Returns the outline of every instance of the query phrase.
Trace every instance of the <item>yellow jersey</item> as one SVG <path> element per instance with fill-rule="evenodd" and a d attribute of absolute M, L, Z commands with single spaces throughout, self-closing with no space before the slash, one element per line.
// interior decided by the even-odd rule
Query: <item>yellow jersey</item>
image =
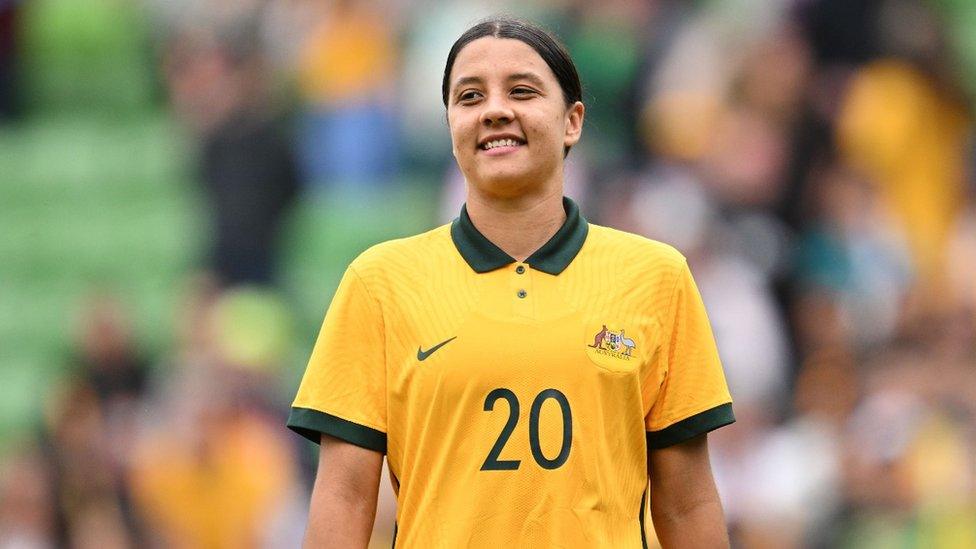
<path fill-rule="evenodd" d="M 464 207 L 458 220 L 423 234 L 380 244 L 364 252 L 348 267 L 326 316 L 287 423 L 290 428 L 317 443 L 322 432 L 386 454 L 397 499 L 397 548 L 518 547 L 584 547 L 639 548 L 646 545 L 643 528 L 648 484 L 647 451 L 682 442 L 734 421 L 729 394 L 703 304 L 684 257 L 670 246 L 585 221 L 574 202 L 564 197 L 567 219 L 558 232 L 525 262 L 515 261 L 475 229 Z"/>

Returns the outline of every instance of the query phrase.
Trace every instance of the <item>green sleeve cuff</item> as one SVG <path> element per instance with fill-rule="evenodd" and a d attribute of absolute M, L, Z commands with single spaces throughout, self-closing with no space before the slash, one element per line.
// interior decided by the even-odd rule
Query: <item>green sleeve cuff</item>
<path fill-rule="evenodd" d="M 381 431 L 355 423 L 321 411 L 305 408 L 292 407 L 287 422 L 287 427 L 307 439 L 317 444 L 320 443 L 321 434 L 327 434 L 358 446 L 385 454 L 387 447 L 387 435 Z"/>
<path fill-rule="evenodd" d="M 660 449 L 675 445 L 729 424 L 735 421 L 731 403 L 726 403 L 687 418 L 658 431 L 650 431 L 646 433 L 648 449 Z"/>

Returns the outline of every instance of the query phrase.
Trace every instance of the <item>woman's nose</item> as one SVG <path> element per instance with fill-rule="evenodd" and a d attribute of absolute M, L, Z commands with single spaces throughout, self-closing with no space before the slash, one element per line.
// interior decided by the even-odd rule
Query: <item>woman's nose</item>
<path fill-rule="evenodd" d="M 486 102 L 481 115 L 481 122 L 487 126 L 492 126 L 504 124 L 511 121 L 514 116 L 511 109 L 505 100 L 500 98 L 489 98 Z"/>

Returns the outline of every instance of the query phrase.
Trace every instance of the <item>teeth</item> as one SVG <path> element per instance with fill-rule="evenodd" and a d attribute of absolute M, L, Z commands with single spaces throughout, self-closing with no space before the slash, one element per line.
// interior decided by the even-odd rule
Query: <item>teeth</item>
<path fill-rule="evenodd" d="M 484 150 L 489 150 L 496 147 L 507 146 L 517 146 L 520 144 L 516 140 L 510 139 L 501 139 L 497 140 L 493 140 L 486 143 L 483 147 Z"/>

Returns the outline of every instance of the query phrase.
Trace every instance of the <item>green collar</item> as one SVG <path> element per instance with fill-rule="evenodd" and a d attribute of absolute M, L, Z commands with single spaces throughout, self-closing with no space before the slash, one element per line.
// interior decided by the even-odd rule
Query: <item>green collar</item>
<path fill-rule="evenodd" d="M 535 269 L 553 275 L 558 275 L 569 265 L 579 252 L 586 238 L 588 231 L 588 222 L 580 215 L 578 206 L 568 197 L 563 197 L 563 204 L 567 217 L 563 225 L 551 239 L 524 261 Z M 465 206 L 461 210 L 460 216 L 452 222 L 451 231 L 452 239 L 460 254 L 474 271 L 480 273 L 492 271 L 517 261 L 503 251 L 479 232 L 470 219 Z"/>

